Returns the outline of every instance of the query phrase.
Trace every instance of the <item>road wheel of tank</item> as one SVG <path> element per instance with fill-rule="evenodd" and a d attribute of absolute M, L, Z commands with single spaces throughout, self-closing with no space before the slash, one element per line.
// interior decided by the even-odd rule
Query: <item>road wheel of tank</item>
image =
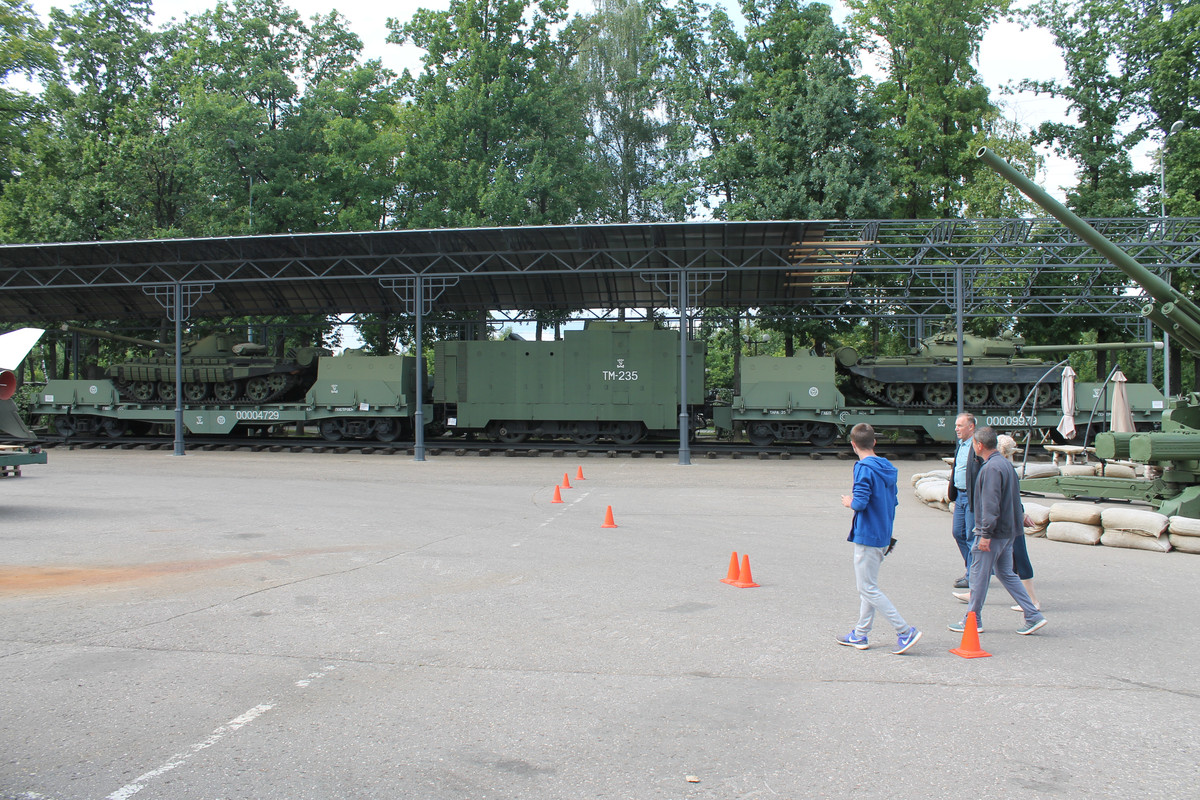
<path fill-rule="evenodd" d="M 381 442 L 393 442 L 399 438 L 401 428 L 399 422 L 394 419 L 381 419 L 376 422 L 374 431 L 374 435 L 377 440 Z"/>
<path fill-rule="evenodd" d="M 747 429 L 747 438 L 752 445 L 759 447 L 765 447 L 769 446 L 775 442 L 776 436 L 770 423 L 762 422 L 753 422 L 748 424 Z"/>
<path fill-rule="evenodd" d="M 247 379 L 245 387 L 245 394 L 248 399 L 255 402 L 261 402 L 267 399 L 272 393 L 268 381 L 263 377 L 256 377 Z"/>
<path fill-rule="evenodd" d="M 643 424 L 639 422 L 623 422 L 617 424 L 615 432 L 612 435 L 613 441 L 618 444 L 627 445 L 637 444 L 645 435 L 645 430 Z"/>
<path fill-rule="evenodd" d="M 274 373 L 266 376 L 267 385 L 270 391 L 270 396 L 275 397 L 284 393 L 289 387 L 289 381 L 287 375 L 279 373 Z"/>
<path fill-rule="evenodd" d="M 242 389 L 240 381 L 229 381 L 227 382 L 218 382 L 213 385 L 213 393 L 215 398 L 221 402 L 231 402 L 237 399 L 241 394 Z"/>
<path fill-rule="evenodd" d="M 59 436 L 68 437 L 75 435 L 78 429 L 77 419 L 71 415 L 61 415 L 55 417 L 53 423 L 54 429 Z"/>
<path fill-rule="evenodd" d="M 925 401 L 929 404 L 936 407 L 943 407 L 951 404 L 953 397 L 953 392 L 950 384 L 943 382 L 927 383 L 923 388 L 923 396 Z"/>
<path fill-rule="evenodd" d="M 495 437 L 500 443 L 513 444 L 524 442 L 528 437 L 528 433 L 523 430 L 517 425 L 511 422 L 505 422 L 498 425 L 495 429 Z"/>
<path fill-rule="evenodd" d="M 1059 404 L 1061 400 L 1061 385 L 1058 383 L 1044 383 L 1038 386 L 1037 393 L 1037 405 L 1039 409 L 1046 409 Z"/>
<path fill-rule="evenodd" d="M 872 378 L 864 377 L 858 377 L 858 384 L 865 393 L 874 398 L 881 398 L 885 397 L 887 387 L 883 382 Z"/>
<path fill-rule="evenodd" d="M 160 399 L 167 402 L 175 402 L 177 395 L 175 381 L 162 381 L 158 383 L 157 392 Z"/>
<path fill-rule="evenodd" d="M 816 423 L 808 438 L 813 445 L 819 447 L 825 447 L 830 445 L 838 438 L 838 430 L 835 425 L 827 423 Z"/>
<path fill-rule="evenodd" d="M 328 441 L 338 441 L 342 439 L 343 435 L 342 425 L 339 420 L 333 419 L 325 419 L 320 422 L 318 426 L 321 436 Z"/>
<path fill-rule="evenodd" d="M 199 402 L 204 400 L 209 396 L 210 390 L 210 384 L 202 382 L 188 382 L 183 385 L 184 398 L 190 402 Z"/>
<path fill-rule="evenodd" d="M 128 431 L 128 424 L 126 421 L 112 418 L 105 418 L 99 424 L 99 430 L 106 436 L 110 438 L 122 438 Z"/>
<path fill-rule="evenodd" d="M 1011 407 L 1016 405 L 1020 400 L 1022 395 L 1021 388 L 1015 384 L 995 384 L 992 388 L 992 399 L 995 404 L 1002 407 Z"/>
<path fill-rule="evenodd" d="M 896 406 L 902 406 L 909 405 L 913 400 L 915 396 L 915 387 L 910 383 L 895 383 L 887 385 L 886 392 L 886 396 L 889 402 Z"/>
<path fill-rule="evenodd" d="M 963 399 L 965 407 L 980 407 L 984 405 L 987 400 L 989 390 L 987 384 L 972 383 L 968 384 L 964 384 L 964 395 Z"/>
<path fill-rule="evenodd" d="M 588 445 L 596 442 L 599 437 L 598 427 L 595 423 L 579 422 L 573 424 L 570 428 L 569 437 L 573 443 L 581 445 Z"/>
<path fill-rule="evenodd" d="M 142 381 L 137 381 L 132 384 L 131 391 L 132 396 L 138 401 L 147 402 L 155 398 L 157 387 L 154 382 Z"/>

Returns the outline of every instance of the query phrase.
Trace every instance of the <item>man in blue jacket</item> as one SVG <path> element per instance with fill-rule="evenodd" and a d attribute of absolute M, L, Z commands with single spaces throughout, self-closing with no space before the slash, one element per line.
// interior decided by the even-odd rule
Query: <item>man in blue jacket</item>
<path fill-rule="evenodd" d="M 842 504 L 855 511 L 849 541 L 854 543 L 854 571 L 861 600 L 859 622 L 850 633 L 836 640 L 841 644 L 863 650 L 868 648 L 868 637 L 877 610 L 894 626 L 898 639 L 895 654 L 906 653 L 919 639 L 922 633 L 904 620 L 878 585 L 878 572 L 886 554 L 890 549 L 895 512 L 898 503 L 897 470 L 889 461 L 875 454 L 875 432 L 869 424 L 855 425 L 850 434 L 851 445 L 859 460 L 854 466 L 852 495 L 842 495 Z"/>

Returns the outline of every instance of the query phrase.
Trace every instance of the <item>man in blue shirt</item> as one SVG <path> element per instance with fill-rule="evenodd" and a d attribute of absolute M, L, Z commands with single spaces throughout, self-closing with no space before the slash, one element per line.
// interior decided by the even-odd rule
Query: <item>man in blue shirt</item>
<path fill-rule="evenodd" d="M 974 453 L 972 441 L 976 426 L 974 414 L 962 413 L 955 420 L 955 432 L 958 440 L 951 480 L 948 487 L 948 500 L 954 502 L 952 533 L 964 562 L 964 575 L 953 584 L 955 588 L 966 589 L 969 584 L 971 549 L 971 532 L 974 527 L 974 518 L 971 500 L 974 490 L 974 479 L 981 462 Z"/>

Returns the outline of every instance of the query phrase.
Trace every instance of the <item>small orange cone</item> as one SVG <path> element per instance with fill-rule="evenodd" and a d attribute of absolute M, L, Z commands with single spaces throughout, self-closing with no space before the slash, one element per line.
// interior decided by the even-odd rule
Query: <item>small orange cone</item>
<path fill-rule="evenodd" d="M 738 588 L 748 588 L 757 587 L 760 585 L 753 581 L 748 555 L 743 555 L 738 578 L 732 585 Z"/>
<path fill-rule="evenodd" d="M 569 479 L 568 474 L 564 472 L 563 480 L 562 485 L 561 483 L 562 488 L 572 488 Z"/>
<path fill-rule="evenodd" d="M 977 620 L 975 612 L 969 612 L 965 624 L 960 647 L 952 649 L 948 652 L 966 658 L 991 657 L 992 654 L 982 650 L 980 645 Z"/>
<path fill-rule="evenodd" d="M 585 480 L 582 470 L 582 468 L 580 465 L 577 469 L 576 480 Z"/>
<path fill-rule="evenodd" d="M 720 581 L 729 585 L 735 584 L 739 577 L 739 571 L 738 554 L 734 550 L 731 555 L 730 562 L 726 577 Z"/>
<path fill-rule="evenodd" d="M 612 505 L 608 505 L 606 511 L 605 520 L 601 527 L 604 528 L 616 528 L 618 527 L 614 520 L 612 509 Z"/>
<path fill-rule="evenodd" d="M 557 503 L 563 503 L 560 491 L 560 487 L 556 485 L 554 489 L 552 504 Z"/>

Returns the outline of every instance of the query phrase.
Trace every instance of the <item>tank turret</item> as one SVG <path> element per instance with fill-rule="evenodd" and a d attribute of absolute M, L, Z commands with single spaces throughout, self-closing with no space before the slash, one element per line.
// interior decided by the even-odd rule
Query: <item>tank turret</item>
<path fill-rule="evenodd" d="M 266 403 L 300 399 L 315 381 L 318 358 L 332 354 L 329 350 L 319 347 L 303 347 L 290 350 L 282 357 L 272 356 L 267 345 L 243 341 L 234 333 L 222 332 L 183 342 L 180 348 L 183 396 L 186 403 Z M 96 330 L 63 325 L 64 331 L 117 341 L 158 351 L 155 355 L 127 360 L 109 367 L 105 373 L 114 382 L 123 400 L 133 402 L 176 402 L 176 369 L 173 345 Z"/>

